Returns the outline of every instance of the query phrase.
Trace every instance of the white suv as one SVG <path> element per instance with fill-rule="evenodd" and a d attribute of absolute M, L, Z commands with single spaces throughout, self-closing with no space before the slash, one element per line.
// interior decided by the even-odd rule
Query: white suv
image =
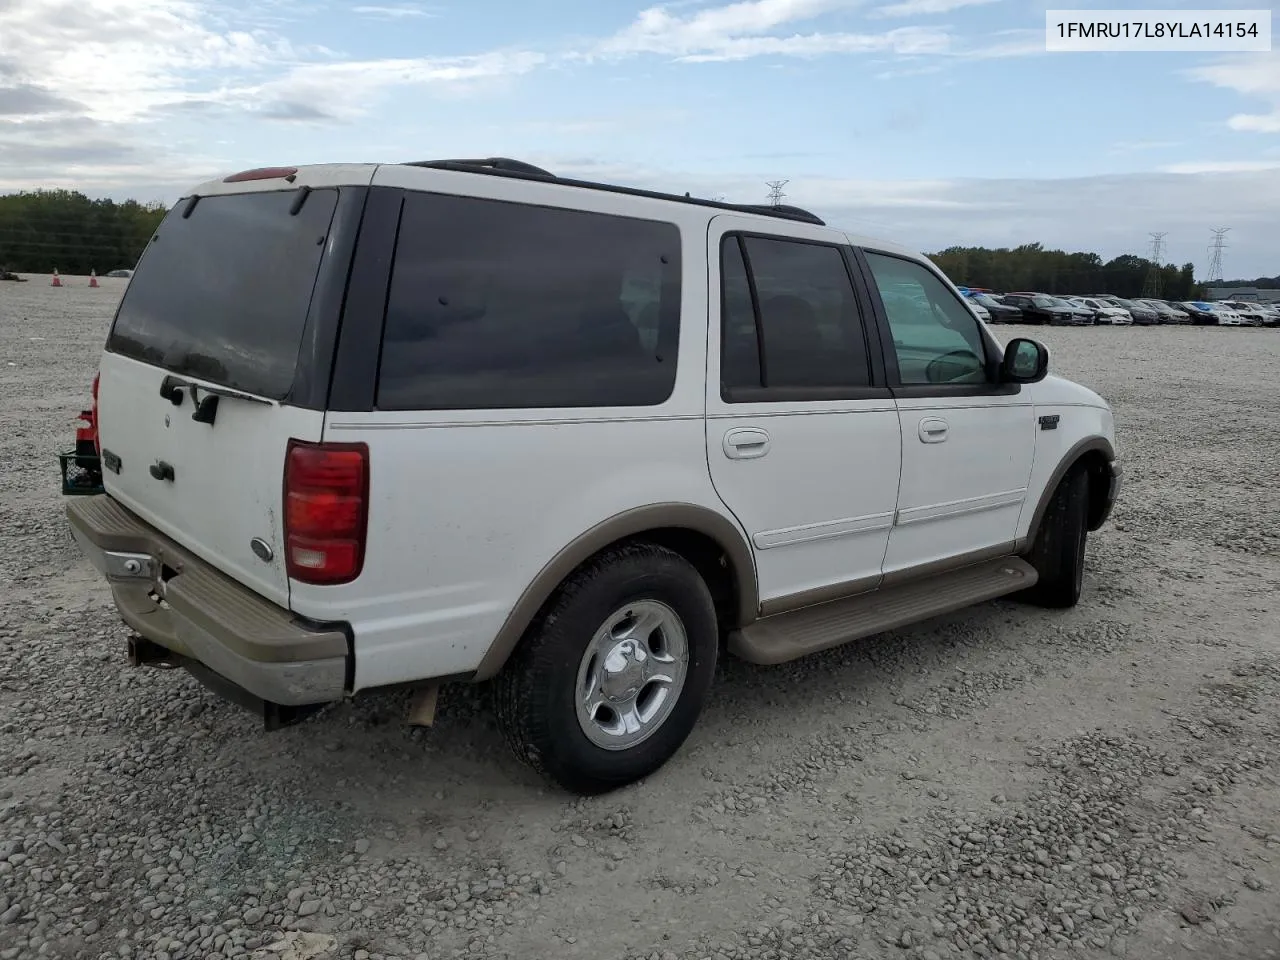
<path fill-rule="evenodd" d="M 375 688 L 416 685 L 426 715 L 440 682 L 495 680 L 499 718 L 519 756 L 571 791 L 602 792 L 655 772 L 691 733 L 722 652 L 771 665 L 1006 594 L 1061 608 L 1080 597 L 1086 535 L 1106 521 L 1119 488 L 1111 408 L 1089 389 L 1046 374 L 1046 348 L 1022 338 L 1003 348 L 929 259 L 890 244 L 852 236 L 799 209 L 740 206 L 565 179 L 511 160 L 256 169 L 203 185 L 175 205 L 151 241 L 115 317 L 94 387 L 104 494 L 68 500 L 69 525 L 110 583 L 137 663 L 177 663 L 278 726 L 311 707 Z"/>

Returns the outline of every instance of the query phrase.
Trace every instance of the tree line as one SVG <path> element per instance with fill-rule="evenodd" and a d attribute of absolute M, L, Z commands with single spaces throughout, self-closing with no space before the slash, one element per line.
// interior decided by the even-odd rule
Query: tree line
<path fill-rule="evenodd" d="M 18 273 L 48 273 L 87 274 L 92 270 L 102 274 L 114 269 L 132 269 L 167 210 L 162 204 L 141 204 L 135 201 L 92 200 L 78 192 L 63 190 L 42 190 L 0 196 L 0 269 Z"/>
<path fill-rule="evenodd" d="M 1253 287 L 1259 289 L 1280 289 L 1280 275 L 1273 277 L 1260 277 L 1252 280 L 1244 279 L 1216 282 L 1211 286 L 1220 287 Z"/>
<path fill-rule="evenodd" d="M 1142 297 L 1147 288 L 1153 262 L 1142 257 L 1126 254 L 1104 262 L 1098 254 L 1046 249 L 1037 242 L 1010 249 L 952 246 L 930 256 L 955 284 L 987 288 L 998 292 L 1033 291 L 1051 294 L 1109 294 L 1122 297 Z M 1203 285 L 1196 282 L 1192 263 L 1181 266 L 1165 265 L 1159 269 L 1159 297 L 1170 300 L 1193 300 L 1203 296 Z"/>

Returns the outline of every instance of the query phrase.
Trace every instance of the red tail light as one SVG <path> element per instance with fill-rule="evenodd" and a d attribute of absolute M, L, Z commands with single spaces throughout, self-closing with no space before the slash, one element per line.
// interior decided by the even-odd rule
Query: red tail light
<path fill-rule="evenodd" d="M 98 427 L 98 406 L 99 376 L 95 375 L 92 385 L 92 401 L 91 410 L 80 412 L 79 420 L 86 425 L 76 429 L 76 437 L 77 443 L 84 441 L 91 441 L 94 447 L 95 452 L 100 455 L 100 447 Z"/>
<path fill-rule="evenodd" d="M 367 446 L 362 444 L 309 443 L 291 439 L 286 456 L 284 482 L 286 565 L 288 576 L 303 583 L 328 585 L 346 583 L 356 579 L 361 571 L 366 540 L 369 475 Z"/>

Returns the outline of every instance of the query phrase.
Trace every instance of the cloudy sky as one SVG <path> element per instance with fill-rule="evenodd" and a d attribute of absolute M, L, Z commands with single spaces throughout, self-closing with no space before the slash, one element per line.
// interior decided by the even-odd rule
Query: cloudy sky
<path fill-rule="evenodd" d="M 1280 274 L 1280 54 L 1045 53 L 1043 10 L 1071 4 L 1000 0 L 678 0 L 662 5 L 616 0 L 0 0 L 0 191 L 65 185 L 96 195 L 172 201 L 191 183 L 248 166 L 350 160 L 389 161 L 476 155 L 511 155 L 568 174 L 752 202 L 764 200 L 766 180 L 789 179 L 788 198 L 842 225 L 932 250 L 951 244 L 1011 245 L 1031 241 L 1111 255 L 1145 251 L 1151 231 L 1166 231 L 1167 258 L 1204 268 L 1211 227 L 1232 227 L 1225 271 L 1234 277 Z"/>

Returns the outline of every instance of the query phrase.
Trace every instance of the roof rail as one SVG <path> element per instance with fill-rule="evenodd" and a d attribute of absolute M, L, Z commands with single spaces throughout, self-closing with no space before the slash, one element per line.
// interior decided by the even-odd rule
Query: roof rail
<path fill-rule="evenodd" d="M 556 179 L 555 175 L 546 170 L 525 162 L 502 157 L 479 159 L 455 159 L 411 162 L 405 165 L 446 169 L 461 169 L 467 172 L 492 172 L 516 174 L 543 179 Z"/>
<path fill-rule="evenodd" d="M 403 165 L 531 180 L 550 181 L 567 186 L 648 198 L 679 202 L 737 212 L 761 215 L 825 226 L 825 221 L 809 211 L 792 205 L 775 205 L 737 204 L 667 193 L 598 182 L 559 177 L 540 167 L 514 159 L 494 157 L 482 159 L 456 159 L 408 162 Z"/>
<path fill-rule="evenodd" d="M 775 205 L 733 204 L 734 208 L 748 212 L 773 216 L 780 216 L 825 226 L 825 222 L 809 211 L 793 205 L 781 204 Z"/>

